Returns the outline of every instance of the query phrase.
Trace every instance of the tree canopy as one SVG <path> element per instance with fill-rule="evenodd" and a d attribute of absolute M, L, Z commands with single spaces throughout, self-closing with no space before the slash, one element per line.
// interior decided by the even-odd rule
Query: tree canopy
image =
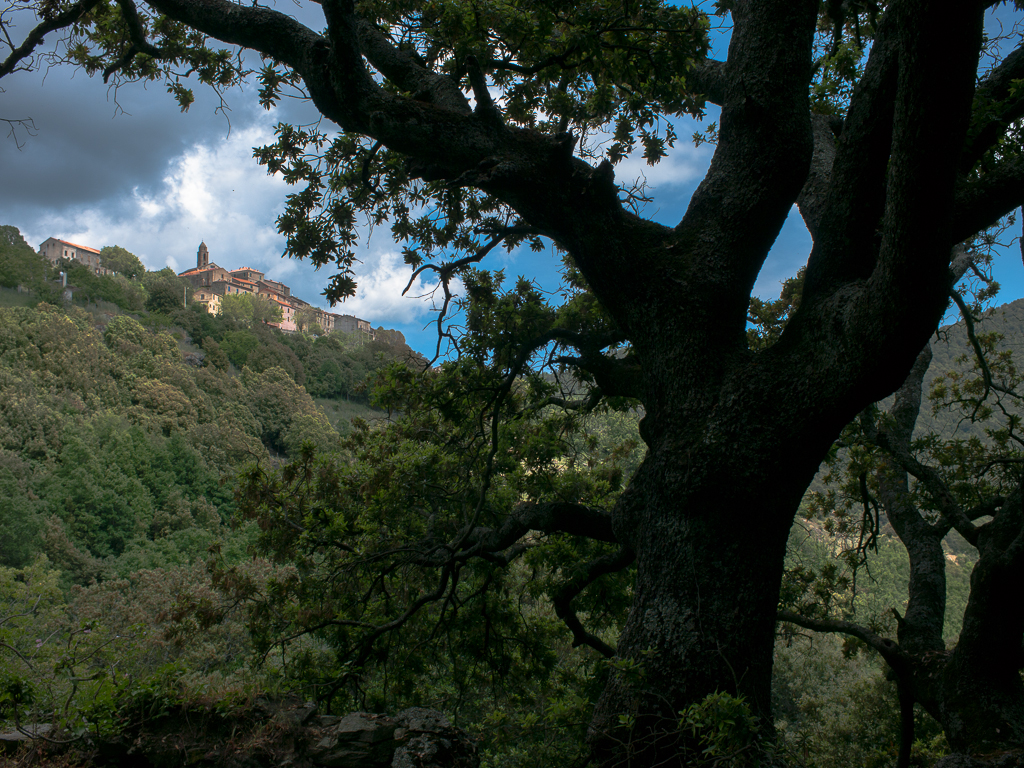
<path fill-rule="evenodd" d="M 146 274 L 146 268 L 138 257 L 120 246 L 114 245 L 101 248 L 100 256 L 103 266 L 130 279 L 140 279 Z"/>
<path fill-rule="evenodd" d="M 0 229 L 0 286 L 12 288 L 22 286 L 26 287 L 40 284 L 48 275 L 49 265 L 25 240 L 16 227 L 4 224 Z"/>
<path fill-rule="evenodd" d="M 0 77 L 27 61 L 44 33 L 62 29 L 70 61 L 113 80 L 162 79 L 184 109 L 193 97 L 178 73 L 187 69 L 215 88 L 235 84 L 247 73 L 230 46 L 258 51 L 260 96 L 267 108 L 295 88 L 342 131 L 279 125 L 275 144 L 255 149 L 256 160 L 298 187 L 277 223 L 291 255 L 336 268 L 325 293 L 334 300 L 353 294 L 354 248 L 363 225 L 389 223 L 414 276 L 429 269 L 439 275 L 445 300 L 437 328 L 460 354 L 417 386 L 393 384 L 394 409 L 424 419 L 416 405 L 432 397 L 443 424 L 404 427 L 423 450 L 455 450 L 468 461 L 446 496 L 417 454 L 392 464 L 403 474 L 368 479 L 359 488 L 367 502 L 412 513 L 388 532 L 398 567 L 424 574 L 416 589 L 387 595 L 362 618 L 323 617 L 354 665 L 371 639 L 426 606 L 458 605 L 461 573 L 473 571 L 482 591 L 527 557 L 539 535 L 575 548 L 548 592 L 577 643 L 615 659 L 589 725 L 589 754 L 599 765 L 687 763 L 692 747 L 678 714 L 721 692 L 744 697 L 755 716 L 770 724 L 772 649 L 788 532 L 805 490 L 845 425 L 866 407 L 900 388 L 943 314 L 964 262 L 984 262 L 972 240 L 1023 203 L 1024 47 L 989 48 L 982 29 L 988 2 L 971 3 L 950 14 L 917 0 L 870 3 L 746 0 L 717 4 L 733 25 L 726 61 L 709 58 L 707 13 L 651 0 L 610 5 L 602 2 L 323 1 L 326 28 L 319 32 L 272 8 L 214 0 L 79 0 L 57 7 L 39 3 L 39 25 L 0 67 Z M 532 430 L 554 430 L 547 408 L 573 413 L 642 406 L 645 457 L 627 483 L 565 485 L 553 472 L 527 473 L 531 461 L 550 469 L 554 456 L 538 450 Z M 711 166 L 680 221 L 668 226 L 642 217 L 643 192 L 614 171 L 624 154 L 638 150 L 653 164 L 673 150 L 673 115 L 701 115 L 708 102 L 721 106 Z M 814 240 L 799 290 L 782 297 L 785 317 L 754 339 L 747 331 L 753 284 L 794 203 Z M 551 243 L 564 261 L 565 291 L 555 302 L 530 284 L 479 268 L 491 251 Z M 629 578 L 629 600 L 608 637 L 575 608 L 616 579 Z M 984 724 L 1018 712 L 1024 690 L 1018 675 L 1001 679 L 1003 696 L 958 703 L 973 710 L 964 722 Z M 1019 730 L 976 727 L 956 736 L 960 749 L 1024 748 Z M 325 523 L 341 553 L 362 530 L 357 508 Z M 463 332 L 445 325 L 455 277 L 465 284 Z M 1024 559 L 1024 546 L 1007 546 L 1012 574 Z M 554 383 L 538 374 L 544 366 L 559 374 Z"/>
<path fill-rule="evenodd" d="M 248 325 L 255 325 L 280 322 L 284 315 L 279 304 L 264 296 L 247 293 L 239 293 L 237 294 L 227 294 L 221 297 L 219 313 L 235 321 Z"/>

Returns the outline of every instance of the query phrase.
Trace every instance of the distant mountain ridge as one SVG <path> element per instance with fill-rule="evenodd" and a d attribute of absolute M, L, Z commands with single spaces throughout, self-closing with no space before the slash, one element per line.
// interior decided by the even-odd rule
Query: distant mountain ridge
<path fill-rule="evenodd" d="M 984 425 L 963 420 L 957 415 L 945 409 L 933 414 L 931 401 L 927 398 L 937 379 L 953 371 L 968 373 L 973 367 L 974 353 L 969 342 L 966 325 L 961 318 L 958 322 L 942 327 L 931 341 L 933 360 L 925 377 L 924 398 L 915 433 L 917 437 L 933 432 L 949 437 L 957 436 L 966 438 L 972 434 L 984 439 Z M 997 346 L 998 351 L 1009 350 L 1016 365 L 1024 368 L 1024 297 L 986 311 L 981 320 L 975 323 L 976 334 L 999 333 L 1002 337 Z M 966 354 L 967 360 L 959 361 Z"/>

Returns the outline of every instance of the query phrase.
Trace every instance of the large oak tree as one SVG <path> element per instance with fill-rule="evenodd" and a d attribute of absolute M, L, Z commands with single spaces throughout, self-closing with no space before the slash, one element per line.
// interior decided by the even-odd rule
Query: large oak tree
<path fill-rule="evenodd" d="M 336 299 L 352 293 L 352 248 L 361 214 L 391 223 L 413 268 L 437 270 L 443 281 L 464 274 L 497 246 L 550 240 L 561 250 L 578 291 L 563 308 L 522 320 L 534 333 L 484 359 L 503 375 L 499 401 L 535 356 L 557 344 L 558 361 L 594 385 L 584 407 L 604 398 L 633 397 L 642 404 L 646 458 L 611 510 L 539 497 L 487 520 L 471 514 L 447 546 L 448 560 L 506 554 L 531 530 L 568 532 L 614 543 L 619 550 L 584 571 L 581 586 L 635 559 L 633 602 L 613 653 L 646 665 L 646 686 L 613 675 L 597 706 L 589 732 L 595 756 L 609 764 L 673 762 L 676 712 L 715 690 L 739 691 L 765 716 L 769 716 L 772 650 L 787 534 L 804 491 L 839 432 L 860 410 L 897 389 L 944 312 L 952 286 L 951 250 L 1024 202 L 1024 171 L 1019 122 L 1024 106 L 1024 49 L 1018 48 L 979 78 L 983 17 L 991 2 L 964 2 L 953 13 L 918 0 L 837 3 L 812 0 L 739 0 L 725 4 L 733 24 L 727 60 L 708 59 L 704 12 L 641 0 L 626 2 L 321 1 L 327 29 L 316 31 L 271 8 L 222 0 L 82 0 L 39 4 L 40 24 L 0 67 L 0 77 L 25 62 L 44 33 L 70 29 L 69 59 L 111 78 L 165 78 L 184 106 L 192 97 L 174 73 L 188 67 L 219 88 L 242 76 L 230 52 L 208 48 L 207 37 L 263 55 L 261 98 L 270 106 L 285 88 L 300 88 L 344 132 L 336 138 L 282 126 L 276 145 L 258 150 L 258 160 L 302 186 L 279 221 L 293 255 L 339 266 L 327 294 Z M 639 144 L 652 162 L 672 150 L 671 114 L 700 113 L 706 100 L 722 107 L 714 158 L 680 222 L 668 227 L 637 216 L 638 191 L 617 182 L 613 163 Z M 773 343 L 751 348 L 746 329 L 752 286 L 794 202 L 813 237 L 799 308 Z M 580 641 L 610 652 L 568 609 L 563 612 Z M 618 728 L 623 713 L 632 725 L 628 748 Z"/>

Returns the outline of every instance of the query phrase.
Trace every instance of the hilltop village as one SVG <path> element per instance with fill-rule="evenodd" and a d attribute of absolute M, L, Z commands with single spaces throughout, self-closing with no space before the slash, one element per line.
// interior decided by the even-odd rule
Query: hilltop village
<path fill-rule="evenodd" d="M 288 285 L 267 278 L 263 272 L 247 267 L 228 270 L 211 261 L 207 245 L 203 241 L 198 248 L 196 267 L 181 272 L 178 276 L 189 282 L 194 290 L 191 302 L 203 305 L 212 314 L 218 314 L 222 298 L 227 295 L 248 294 L 261 297 L 278 305 L 281 311 L 281 321 L 268 323 L 285 332 L 295 332 L 298 327 L 296 321 L 302 312 L 326 332 L 363 333 L 372 340 L 375 332 L 369 322 L 352 316 L 329 312 L 293 295 Z M 74 260 L 86 266 L 99 276 L 111 272 L 101 264 L 100 250 L 52 237 L 41 243 L 39 253 L 56 266 L 61 259 Z"/>

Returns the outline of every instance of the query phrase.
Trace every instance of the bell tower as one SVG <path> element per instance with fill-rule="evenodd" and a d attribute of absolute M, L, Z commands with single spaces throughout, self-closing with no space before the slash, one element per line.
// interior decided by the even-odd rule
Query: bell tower
<path fill-rule="evenodd" d="M 209 252 L 205 242 L 201 242 L 197 255 L 197 267 L 201 270 L 207 269 L 209 265 Z"/>

